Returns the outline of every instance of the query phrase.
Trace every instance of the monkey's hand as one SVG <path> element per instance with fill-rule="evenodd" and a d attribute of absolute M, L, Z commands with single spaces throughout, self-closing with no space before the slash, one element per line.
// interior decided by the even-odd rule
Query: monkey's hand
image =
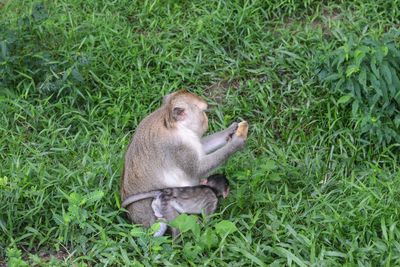
<path fill-rule="evenodd" d="M 234 134 L 232 138 L 228 143 L 233 149 L 233 151 L 242 150 L 244 147 L 246 139 L 242 137 L 237 135 L 238 134 Z"/>
<path fill-rule="evenodd" d="M 232 135 L 229 141 L 227 142 L 234 146 L 235 148 L 235 150 L 240 150 L 244 148 L 244 145 L 247 138 L 248 132 L 248 123 L 247 121 L 243 121 L 239 123 L 238 122 L 236 131 Z"/>
<path fill-rule="evenodd" d="M 243 149 L 244 147 L 245 142 L 247 138 L 248 130 L 248 123 L 245 121 L 243 121 L 238 124 L 238 128 L 235 133 L 232 137 L 231 141 L 230 141 L 233 146 L 238 150 Z"/>
<path fill-rule="evenodd" d="M 243 121 L 239 123 L 238 126 L 237 131 L 236 129 L 235 135 L 244 139 L 247 139 L 248 132 L 248 128 L 249 126 L 247 121 Z"/>
<path fill-rule="evenodd" d="M 226 141 L 230 140 L 237 130 L 238 128 L 238 124 L 239 123 L 235 122 L 231 124 L 225 131 L 227 134 Z"/>

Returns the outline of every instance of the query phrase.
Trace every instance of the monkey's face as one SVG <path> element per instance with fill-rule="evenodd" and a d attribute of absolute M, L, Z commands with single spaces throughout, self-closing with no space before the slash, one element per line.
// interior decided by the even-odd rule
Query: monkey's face
<path fill-rule="evenodd" d="M 184 90 L 182 90 L 171 94 L 164 97 L 163 104 L 168 105 L 174 121 L 183 126 L 194 131 L 197 135 L 202 136 L 208 129 L 208 118 L 205 112 L 208 106 L 206 102 L 198 96 L 190 93 Z"/>
<path fill-rule="evenodd" d="M 200 184 L 203 184 L 211 187 L 215 189 L 218 193 L 218 197 L 222 197 L 221 196 L 225 198 L 228 196 L 230 190 L 229 183 L 225 175 L 221 174 L 216 174 L 212 175 L 206 179 L 201 181 Z"/>
<path fill-rule="evenodd" d="M 208 130 L 208 118 L 206 112 L 207 108 L 207 104 L 203 103 L 205 104 L 200 106 L 200 107 L 197 105 L 195 105 L 194 110 L 195 108 L 195 113 L 197 113 L 196 118 L 199 122 L 199 134 L 202 135 Z"/>
<path fill-rule="evenodd" d="M 187 115 L 184 120 L 185 127 L 189 128 L 193 131 L 200 136 L 204 135 L 204 134 L 208 129 L 208 118 L 206 114 L 207 104 L 204 102 L 193 101 L 193 102 L 188 104 L 186 108 Z"/>

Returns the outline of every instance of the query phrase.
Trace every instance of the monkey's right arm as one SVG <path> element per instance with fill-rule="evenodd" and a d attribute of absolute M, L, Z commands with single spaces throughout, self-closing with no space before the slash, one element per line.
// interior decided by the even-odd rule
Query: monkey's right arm
<path fill-rule="evenodd" d="M 228 141 L 233 134 L 234 134 L 238 127 L 238 123 L 234 122 L 228 128 L 224 130 L 207 136 L 202 138 L 201 142 L 206 155 L 218 149 L 227 144 Z"/>
<path fill-rule="evenodd" d="M 199 177 L 204 177 L 210 172 L 221 164 L 226 160 L 233 154 L 238 150 L 242 149 L 244 145 L 245 139 L 244 137 L 240 137 L 234 134 L 231 139 L 226 145 L 212 153 L 207 155 L 200 159 L 199 166 Z"/>
<path fill-rule="evenodd" d="M 227 159 L 227 158 L 238 150 L 243 148 L 245 140 L 247 139 L 248 129 L 248 123 L 245 121 L 243 121 L 238 124 L 238 126 L 236 130 L 232 137 L 225 146 L 214 152 L 210 154 L 205 155 L 204 157 L 200 159 L 199 166 L 199 176 L 205 176 L 211 171 L 218 166 Z"/>

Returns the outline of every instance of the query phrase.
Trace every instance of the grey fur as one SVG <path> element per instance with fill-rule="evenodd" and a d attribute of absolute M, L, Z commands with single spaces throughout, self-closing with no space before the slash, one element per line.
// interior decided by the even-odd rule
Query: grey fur
<path fill-rule="evenodd" d="M 144 199 L 149 198 L 153 199 L 151 206 L 152 206 L 153 213 L 157 218 L 168 222 L 174 220 L 180 213 L 195 214 L 201 214 L 203 211 L 205 215 L 209 215 L 215 212 L 218 202 L 218 197 L 222 196 L 229 191 L 229 184 L 225 176 L 220 174 L 216 174 L 209 177 L 206 185 L 202 185 L 174 188 L 167 188 L 158 190 L 154 190 L 146 193 L 135 194 L 130 196 L 123 201 L 121 207 L 125 207 L 134 202 Z M 160 230 L 153 236 L 162 236 L 167 229 L 165 222 L 160 222 Z M 178 229 L 172 229 L 173 236 L 178 235 Z"/>

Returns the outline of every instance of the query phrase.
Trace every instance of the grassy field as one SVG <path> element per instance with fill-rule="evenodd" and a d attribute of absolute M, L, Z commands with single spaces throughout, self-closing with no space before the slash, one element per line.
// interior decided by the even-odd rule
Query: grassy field
<path fill-rule="evenodd" d="M 399 141 L 380 138 L 361 130 L 362 120 L 346 95 L 330 88 L 336 84 L 319 78 L 324 61 L 353 39 L 371 38 L 379 41 L 386 33 L 399 31 L 400 2 L 396 0 L 318 1 L 311 0 L 227 1 L 152 1 L 68 0 L 34 1 L 0 0 L 0 265 L 7 263 L 11 266 L 200 266 L 400 266 L 400 194 Z M 119 208 L 119 185 L 123 155 L 137 124 L 160 105 L 163 95 L 183 87 L 206 98 L 211 103 L 218 104 L 210 119 L 210 131 L 217 131 L 238 120 L 247 119 L 251 126 L 246 149 L 233 157 L 220 169 L 231 179 L 232 195 L 221 204 L 218 214 L 202 222 L 199 229 L 194 226 L 192 217 L 182 217 L 187 226 L 179 242 L 173 243 L 169 237 L 153 239 L 150 232 L 129 223 Z M 400 122 L 399 103 L 383 107 L 390 108 L 395 132 Z M 347 68 L 347 80 L 362 70 Z M 384 56 L 392 56 L 383 46 Z M 399 49 L 399 38 L 393 44 Z M 347 51 L 341 62 L 348 60 Z M 384 128 L 374 125 L 377 132 Z M 375 124 L 374 116 L 368 121 Z"/>

